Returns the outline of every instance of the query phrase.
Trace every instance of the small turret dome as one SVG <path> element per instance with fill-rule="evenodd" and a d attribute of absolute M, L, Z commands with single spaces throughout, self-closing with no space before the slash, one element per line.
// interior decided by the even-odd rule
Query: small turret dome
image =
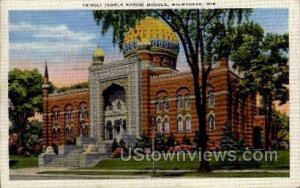
<path fill-rule="evenodd" d="M 105 54 L 103 50 L 104 49 L 99 48 L 99 45 L 98 47 L 93 53 L 93 62 L 96 63 L 103 63 Z"/>

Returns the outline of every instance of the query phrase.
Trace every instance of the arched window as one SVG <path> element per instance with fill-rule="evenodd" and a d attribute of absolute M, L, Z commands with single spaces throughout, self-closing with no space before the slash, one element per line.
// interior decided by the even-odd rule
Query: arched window
<path fill-rule="evenodd" d="M 177 98 L 177 103 L 178 109 L 182 109 L 183 107 L 183 97 L 180 95 L 178 95 Z"/>
<path fill-rule="evenodd" d="M 160 119 L 157 119 L 156 123 L 157 125 L 157 132 L 160 133 L 162 132 L 162 124 Z"/>
<path fill-rule="evenodd" d="M 162 101 L 162 99 L 161 98 L 157 98 L 156 101 L 156 107 L 157 111 L 161 111 L 162 109 L 162 104 L 163 106 Z"/>
<path fill-rule="evenodd" d="M 65 115 L 65 120 L 67 121 L 71 121 L 72 119 L 72 107 L 71 106 L 67 106 L 65 110 L 66 110 Z"/>
<path fill-rule="evenodd" d="M 60 128 L 57 129 L 56 140 L 60 140 Z"/>
<path fill-rule="evenodd" d="M 69 140 L 73 138 L 73 128 L 71 127 L 66 127 L 66 139 Z"/>
<path fill-rule="evenodd" d="M 209 100 L 208 98 L 209 102 L 209 106 L 212 107 L 215 105 L 215 96 L 213 91 L 209 91 L 208 94 L 208 96 Z"/>
<path fill-rule="evenodd" d="M 84 128 L 83 133 L 84 137 L 88 137 L 88 125 L 86 124 Z"/>
<path fill-rule="evenodd" d="M 208 118 L 209 128 L 211 130 L 215 130 L 215 118 L 213 114 L 210 114 Z"/>
<path fill-rule="evenodd" d="M 188 117 L 186 117 L 185 122 L 185 130 L 187 131 L 191 131 L 192 127 L 191 129 L 191 119 L 188 115 Z"/>
<path fill-rule="evenodd" d="M 84 103 L 80 105 L 79 108 L 79 120 L 84 120 L 84 118 L 88 118 L 88 112 L 87 107 L 85 103 Z"/>
<path fill-rule="evenodd" d="M 167 111 L 169 110 L 169 98 L 167 97 L 165 97 L 164 102 L 164 110 Z"/>
<path fill-rule="evenodd" d="M 53 128 L 52 131 L 52 139 L 55 140 L 56 140 L 57 136 L 57 133 L 55 128 Z"/>
<path fill-rule="evenodd" d="M 178 117 L 177 121 L 178 123 L 178 131 L 184 131 L 183 128 L 183 121 L 182 117 Z"/>
<path fill-rule="evenodd" d="M 58 108 L 54 108 L 52 111 L 52 122 L 55 123 L 59 121 L 59 113 Z"/>
<path fill-rule="evenodd" d="M 186 94 L 185 97 L 185 106 L 186 108 L 190 108 L 191 104 L 190 102 L 190 98 L 189 94 Z"/>
<path fill-rule="evenodd" d="M 169 122 L 168 118 L 165 118 L 164 123 L 164 132 L 168 133 L 170 129 L 169 126 Z"/>

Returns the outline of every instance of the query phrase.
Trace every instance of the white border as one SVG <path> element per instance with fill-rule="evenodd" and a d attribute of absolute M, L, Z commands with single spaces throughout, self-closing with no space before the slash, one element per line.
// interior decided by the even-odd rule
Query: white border
<path fill-rule="evenodd" d="M 81 187 L 85 186 L 98 187 L 184 187 L 240 187 L 295 187 L 300 186 L 300 125 L 299 126 L 300 118 L 299 99 L 300 95 L 299 91 L 300 87 L 299 83 L 300 77 L 299 53 L 300 31 L 299 27 L 300 9 L 300 1 L 296 0 L 253 0 L 249 1 L 225 0 L 201 0 L 185 0 L 176 0 L 171 2 L 216 2 L 216 6 L 212 7 L 204 6 L 200 8 L 289 8 L 290 56 L 290 141 L 291 145 L 290 156 L 290 178 L 197 178 L 155 179 L 115 180 L 27 180 L 9 181 L 8 154 L 8 100 L 8 86 L 7 81 L 9 56 L 8 55 L 9 48 L 8 39 L 8 10 L 41 10 L 46 9 L 51 10 L 74 9 L 91 9 L 82 7 L 82 3 L 100 3 L 106 1 L 91 1 L 87 0 L 77 1 L 60 1 L 56 0 L 48 1 L 37 0 L 33 1 L 16 1 L 1 1 L 1 57 L 0 72 L 0 98 L 1 108 L 0 115 L 1 129 L 0 139 L 1 167 L 1 185 L 5 187 Z M 166 0 L 154 0 L 150 2 L 160 3 L 161 2 L 169 2 Z M 110 0 L 110 2 L 127 2 L 123 0 Z M 129 2 L 146 3 L 150 1 L 136 1 Z M 131 9 L 140 9 L 140 7 L 129 7 Z M 127 9 L 128 7 L 124 6 L 121 9 Z M 187 8 L 196 8 L 194 7 L 184 7 Z"/>

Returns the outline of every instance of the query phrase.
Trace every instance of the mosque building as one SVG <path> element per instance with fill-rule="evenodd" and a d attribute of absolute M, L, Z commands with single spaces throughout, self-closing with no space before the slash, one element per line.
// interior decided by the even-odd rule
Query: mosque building
<path fill-rule="evenodd" d="M 93 60 L 89 68 L 89 88 L 49 94 L 48 89 L 49 78 L 47 66 L 45 70 L 44 83 L 43 87 L 44 95 L 43 134 L 45 146 L 53 145 L 66 148 L 73 145 L 95 144 L 98 152 L 110 152 L 113 140 L 123 139 L 128 146 L 134 146 L 136 138 L 145 135 L 151 138 L 154 134 L 161 133 L 167 138 L 170 134 L 174 135 L 177 143 L 181 143 L 184 136 L 194 139 L 199 127 L 195 104 L 193 78 L 191 72 L 181 72 L 176 69 L 177 59 L 180 48 L 178 36 L 169 26 L 159 19 L 148 17 L 129 30 L 125 36 L 123 47 L 124 60 L 113 62 L 104 61 L 106 53 L 98 47 L 93 54 Z M 223 58 L 215 62 L 208 79 L 207 98 L 207 132 L 209 139 L 209 144 L 218 148 L 224 135 L 224 126 L 230 124 L 233 132 L 236 137 L 245 141 L 246 146 L 253 147 L 253 130 L 255 126 L 255 118 L 257 114 L 256 97 L 251 95 L 244 99 L 239 96 L 238 87 L 240 77 L 230 69 L 227 59 Z"/>

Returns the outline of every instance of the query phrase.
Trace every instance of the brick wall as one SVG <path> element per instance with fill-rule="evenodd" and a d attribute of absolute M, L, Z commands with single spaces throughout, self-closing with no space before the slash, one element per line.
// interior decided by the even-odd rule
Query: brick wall
<path fill-rule="evenodd" d="M 88 90 L 83 91 L 73 91 L 69 93 L 61 94 L 57 94 L 51 95 L 47 98 L 44 99 L 44 104 L 45 112 L 47 112 L 43 114 L 43 136 L 45 145 L 58 144 L 56 145 L 66 144 L 66 121 L 65 117 L 66 113 L 66 107 L 71 105 L 72 109 L 72 118 L 71 122 L 73 125 L 73 136 L 74 138 L 78 137 L 80 133 L 79 126 L 80 120 L 79 119 L 79 106 L 82 104 L 86 104 L 87 110 L 89 109 L 89 100 L 90 96 Z M 53 122 L 52 120 L 53 110 L 58 110 L 59 114 L 59 119 L 58 121 L 60 129 L 60 139 L 53 139 L 52 131 L 53 127 Z M 86 117 L 80 121 L 89 123 L 89 119 L 90 118 Z"/>

